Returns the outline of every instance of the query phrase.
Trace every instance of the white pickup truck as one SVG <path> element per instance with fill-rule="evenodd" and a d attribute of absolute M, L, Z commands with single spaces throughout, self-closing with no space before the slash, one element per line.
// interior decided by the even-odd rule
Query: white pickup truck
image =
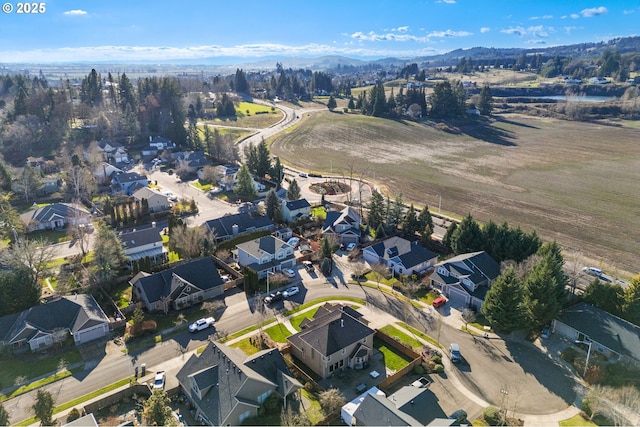
<path fill-rule="evenodd" d="M 199 319 L 190 325 L 188 329 L 192 333 L 194 333 L 208 328 L 213 326 L 215 322 L 214 318 L 213 317 L 209 317 L 207 318 L 203 318 Z"/>

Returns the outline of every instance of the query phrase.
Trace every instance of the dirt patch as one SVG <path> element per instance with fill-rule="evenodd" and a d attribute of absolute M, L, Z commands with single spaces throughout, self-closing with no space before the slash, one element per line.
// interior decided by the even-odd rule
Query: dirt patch
<path fill-rule="evenodd" d="M 310 190 L 318 194 L 331 195 L 335 195 L 344 194 L 350 191 L 350 186 L 344 183 L 336 181 L 328 181 L 320 183 L 315 183 L 310 186 Z"/>

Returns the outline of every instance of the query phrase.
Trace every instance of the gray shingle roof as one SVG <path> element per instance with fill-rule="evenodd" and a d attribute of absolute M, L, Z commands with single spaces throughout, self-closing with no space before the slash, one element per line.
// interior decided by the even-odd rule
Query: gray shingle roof
<path fill-rule="evenodd" d="M 337 233 L 336 228 L 339 225 L 344 225 L 351 227 L 339 234 L 343 234 L 350 232 L 358 236 L 362 235 L 359 227 L 361 220 L 360 215 L 352 208 L 352 207 L 348 206 L 339 212 L 333 211 L 327 212 L 322 231 L 325 232 L 332 232 Z"/>
<path fill-rule="evenodd" d="M 132 283 L 139 282 L 140 286 L 144 292 L 149 302 L 153 303 L 171 294 L 171 285 L 173 273 L 187 282 L 198 288 L 204 290 L 219 286 L 223 286 L 224 282 L 220 276 L 212 258 L 205 257 L 187 261 L 157 273 L 142 277 L 142 275 L 137 275 L 132 279 Z"/>
<path fill-rule="evenodd" d="M 367 248 L 373 251 L 380 257 L 387 260 L 398 258 L 407 269 L 409 269 L 425 261 L 437 258 L 437 255 L 415 242 L 413 243 L 405 239 L 394 236 L 374 244 Z"/>
<path fill-rule="evenodd" d="M 431 279 L 441 283 L 451 284 L 461 282 L 461 279 L 468 278 L 472 283 L 479 284 L 486 280 L 493 281 L 500 275 L 500 265 L 484 251 L 458 255 L 436 265 L 436 271 L 432 274 Z M 466 286 L 463 286 L 467 293 L 483 300 L 487 290 L 482 286 L 478 288 L 473 292 L 469 291 Z M 438 267 L 445 268 L 447 271 L 455 273 L 460 278 L 455 278 L 451 276 L 444 276 L 437 273 Z"/>
<path fill-rule="evenodd" d="M 90 213 L 80 205 L 63 203 L 55 203 L 37 209 L 31 210 L 20 215 L 21 220 L 25 223 L 28 223 L 33 221 L 43 223 L 50 222 L 56 219 L 66 219 L 76 217 L 90 216 Z"/>
<path fill-rule="evenodd" d="M 325 311 L 317 318 L 318 312 L 310 322 L 305 322 L 305 329 L 287 339 L 299 349 L 303 342 L 316 350 L 321 354 L 326 356 L 330 355 L 375 333 L 375 331 L 358 320 L 340 307 L 328 313 Z"/>
<path fill-rule="evenodd" d="M 426 425 L 438 418 L 446 418 L 446 415 L 440 406 L 434 393 L 428 389 L 409 386 L 404 386 L 395 393 L 388 397 L 375 394 L 367 394 L 358 408 L 354 413 L 357 425 L 381 425 L 404 426 Z"/>
<path fill-rule="evenodd" d="M 311 206 L 309 202 L 305 199 L 303 199 L 305 198 L 293 201 L 288 201 L 286 202 L 286 206 L 289 211 L 292 211 L 309 207 Z"/>
<path fill-rule="evenodd" d="M 292 247 L 282 240 L 275 237 L 275 236 L 270 235 L 239 244 L 238 243 L 237 248 L 242 250 L 256 258 L 260 258 L 265 253 L 273 255 L 278 251 L 284 247 Z M 279 265 L 281 260 L 278 260 Z"/>
<path fill-rule="evenodd" d="M 600 309 L 586 303 L 581 303 L 561 311 L 558 320 L 589 337 L 593 341 L 597 342 L 618 353 L 624 356 L 640 361 L 640 327 Z"/>
<path fill-rule="evenodd" d="M 269 217 L 260 215 L 252 216 L 248 213 L 237 213 L 239 214 L 228 215 L 215 219 L 207 221 L 205 224 L 208 229 L 215 233 L 217 238 L 221 239 L 233 236 L 233 226 L 238 225 L 238 234 L 242 234 L 246 232 L 264 228 L 273 228 L 273 223 Z"/>
<path fill-rule="evenodd" d="M 160 234 L 160 229 L 152 227 L 151 228 L 139 229 L 135 229 L 131 231 L 118 233 L 118 237 L 126 250 L 147 245 L 151 243 L 155 243 L 162 242 L 162 238 Z"/>

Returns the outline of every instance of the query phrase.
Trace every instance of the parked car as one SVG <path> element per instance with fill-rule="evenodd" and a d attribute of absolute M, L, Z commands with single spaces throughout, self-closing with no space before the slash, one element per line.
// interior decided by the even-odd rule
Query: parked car
<path fill-rule="evenodd" d="M 311 273 L 315 272 L 315 268 L 311 261 L 303 261 L 304 268 L 308 271 L 307 272 Z"/>
<path fill-rule="evenodd" d="M 411 386 L 419 388 L 425 388 L 429 386 L 431 382 L 431 381 L 425 378 L 425 377 L 421 377 L 415 381 L 411 383 Z"/>
<path fill-rule="evenodd" d="M 214 318 L 213 317 L 209 317 L 207 318 L 202 318 L 191 324 L 188 329 L 192 333 L 194 333 L 208 328 L 213 326 L 215 322 Z"/>
<path fill-rule="evenodd" d="M 584 272 L 590 275 L 592 275 L 597 277 L 601 277 L 603 274 L 602 270 L 599 269 L 594 267 L 585 267 L 581 270 Z"/>
<path fill-rule="evenodd" d="M 436 308 L 440 307 L 446 303 L 447 302 L 446 298 L 441 296 L 435 299 L 432 304 L 434 308 Z"/>
<path fill-rule="evenodd" d="M 462 361 L 462 357 L 460 352 L 459 345 L 455 343 L 451 343 L 449 348 L 450 352 L 450 357 L 452 362 L 455 363 Z"/>
<path fill-rule="evenodd" d="M 163 371 L 158 371 L 156 373 L 153 385 L 153 389 L 164 389 L 165 385 L 165 372 Z"/>
<path fill-rule="evenodd" d="M 356 244 L 356 243 L 351 242 L 353 243 L 349 243 L 346 247 L 346 251 L 350 252 L 351 251 L 355 249 L 357 245 Z"/>
<path fill-rule="evenodd" d="M 286 298 L 288 298 L 299 293 L 299 287 L 295 286 L 293 287 L 287 288 L 283 293 L 283 297 Z"/>
<path fill-rule="evenodd" d="M 277 292 L 269 294 L 264 300 L 266 304 L 270 304 L 274 303 L 283 299 L 282 293 L 279 291 L 277 291 Z"/>
<path fill-rule="evenodd" d="M 227 283 L 231 281 L 231 277 L 230 279 L 229 275 L 222 275 L 220 276 L 224 283 Z"/>
<path fill-rule="evenodd" d="M 290 278 L 294 278 L 295 276 L 296 275 L 294 270 L 292 269 L 282 269 L 283 274 L 288 277 Z"/>

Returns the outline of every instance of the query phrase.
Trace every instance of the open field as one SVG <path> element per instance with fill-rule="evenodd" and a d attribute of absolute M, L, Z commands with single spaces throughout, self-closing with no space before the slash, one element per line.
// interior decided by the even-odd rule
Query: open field
<path fill-rule="evenodd" d="M 380 185 L 384 192 L 392 197 L 400 191 L 406 201 L 413 201 L 420 206 L 427 204 L 433 209 L 442 195 L 442 210 L 464 215 L 469 212 L 478 220 L 507 221 L 526 230 L 534 228 L 544 239 L 555 239 L 566 248 L 578 252 L 594 261 L 612 265 L 634 273 L 638 272 L 637 255 L 640 251 L 640 241 L 629 237 L 631 232 L 640 228 L 640 203 L 637 198 L 640 179 L 640 146 L 637 128 L 565 121 L 516 115 L 502 115 L 488 123 L 483 119 L 448 124 L 457 134 L 440 130 L 442 124 L 430 122 L 422 123 L 389 120 L 353 114 L 331 113 L 327 111 L 313 114 L 292 132 L 277 138 L 271 146 L 272 153 L 304 169 L 327 174 L 332 161 L 334 174 L 346 173 L 351 164 L 358 171 L 367 170 L 367 176 Z"/>
<path fill-rule="evenodd" d="M 204 122 L 208 124 L 215 125 L 232 127 L 261 129 L 266 128 L 280 121 L 284 116 L 282 112 L 278 109 L 272 109 L 270 107 L 259 104 L 244 102 L 240 102 L 236 108 L 237 117 L 224 119 L 205 120 Z"/>

